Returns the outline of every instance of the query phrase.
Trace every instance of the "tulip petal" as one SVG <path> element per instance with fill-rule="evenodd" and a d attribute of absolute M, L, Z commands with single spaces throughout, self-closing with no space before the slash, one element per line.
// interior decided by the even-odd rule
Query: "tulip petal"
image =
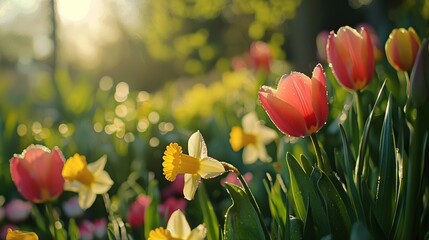
<path fill-rule="evenodd" d="M 262 86 L 258 94 L 259 99 L 266 112 L 272 121 L 275 125 L 282 133 L 297 137 L 304 136 L 307 129 L 303 116 L 293 107 L 286 102 L 278 98 L 273 95 L 273 89 L 269 87 Z"/>
<path fill-rule="evenodd" d="M 194 175 L 190 174 L 184 174 L 184 178 L 185 180 L 183 192 L 184 196 L 187 200 L 192 200 L 198 187 L 200 179 L 200 176 L 197 174 Z"/>
<path fill-rule="evenodd" d="M 222 164 L 217 160 L 209 157 L 204 157 L 206 158 L 201 159 L 200 166 L 198 173 L 202 178 L 210 178 L 215 177 L 225 172 L 225 170 Z"/>
<path fill-rule="evenodd" d="M 92 192 L 92 190 L 86 187 L 82 187 L 79 192 L 79 205 L 83 210 L 87 209 L 92 206 L 92 205 L 95 201 L 96 197 L 96 194 Z"/>
<path fill-rule="evenodd" d="M 191 135 L 191 136 L 188 141 L 188 152 L 190 156 L 201 159 L 207 156 L 207 148 L 202 135 L 199 131 L 198 131 Z"/>
<path fill-rule="evenodd" d="M 24 160 L 20 158 L 20 157 L 16 155 L 10 161 L 10 170 L 12 179 L 22 196 L 29 201 L 36 202 L 41 200 L 40 188 L 37 181 L 32 177 L 31 170 L 27 168 L 23 162 Z"/>
<path fill-rule="evenodd" d="M 370 33 L 366 28 L 362 28 L 361 30 L 361 34 L 363 38 L 362 47 L 362 55 L 361 60 L 363 64 L 362 67 L 361 71 L 363 71 L 361 74 L 366 77 L 363 79 L 364 83 L 363 87 L 362 88 L 366 86 L 372 79 L 374 71 L 375 62 L 373 44 Z"/>
<path fill-rule="evenodd" d="M 342 49 L 341 44 L 342 43 L 338 43 L 335 37 L 335 36 L 334 32 L 331 32 L 328 39 L 327 49 L 327 53 L 328 61 L 329 62 L 333 72 L 337 79 L 340 84 L 349 89 L 353 89 L 353 83 L 349 76 L 349 74 L 347 70 L 348 68 L 345 61 L 346 61 L 347 57 L 340 54 L 344 52 Z"/>
<path fill-rule="evenodd" d="M 181 211 L 182 210 L 177 210 L 172 213 L 172 214 L 169 219 L 167 224 L 167 228 L 170 232 L 172 236 L 172 237 L 180 239 L 187 239 L 191 232 L 191 229 L 184 215 Z"/>
<path fill-rule="evenodd" d="M 327 94 L 326 89 L 326 84 L 325 77 L 322 66 L 319 64 L 313 69 L 312 80 L 312 102 L 315 118 L 316 116 L 316 121 L 319 125 L 317 126 L 317 130 L 322 126 L 319 124 L 324 124 L 327 118 L 328 114 Z"/>

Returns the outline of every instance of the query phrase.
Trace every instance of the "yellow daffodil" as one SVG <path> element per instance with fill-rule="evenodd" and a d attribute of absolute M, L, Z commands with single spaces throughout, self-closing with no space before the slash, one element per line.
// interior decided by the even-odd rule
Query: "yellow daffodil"
<path fill-rule="evenodd" d="M 163 158 L 163 172 L 167 180 L 174 181 L 178 174 L 184 174 L 184 178 L 185 180 L 183 192 L 186 199 L 192 200 L 193 198 L 201 178 L 206 178 L 204 179 L 215 177 L 226 171 L 223 166 L 219 161 L 207 156 L 207 147 L 201 134 L 198 130 L 188 139 L 188 149 L 189 155 L 183 154 L 182 151 L 182 147 L 176 143 L 172 143 L 167 146 Z"/>
<path fill-rule="evenodd" d="M 250 164 L 255 162 L 258 158 L 264 162 L 270 162 L 271 159 L 267 153 L 265 146 L 266 145 L 276 139 L 277 135 L 276 131 L 272 129 L 265 126 L 262 121 L 259 121 L 255 112 L 250 112 L 243 117 L 242 122 L 242 127 L 234 126 L 231 131 L 230 136 L 230 142 L 231 146 L 234 151 L 238 151 L 243 148 L 243 162 L 246 164 Z"/>
<path fill-rule="evenodd" d="M 62 173 L 63 176 L 66 181 L 64 186 L 65 190 L 71 191 L 79 193 L 79 206 L 83 209 L 89 208 L 94 202 L 96 198 L 96 194 L 104 194 L 110 189 L 113 184 L 113 182 L 109 175 L 104 169 L 107 160 L 105 155 L 95 162 L 87 164 L 85 157 L 76 153 L 75 155 L 67 160 L 64 166 Z"/>
<path fill-rule="evenodd" d="M 201 224 L 192 230 L 191 229 L 184 215 L 180 210 L 176 210 L 171 216 L 167 224 L 167 228 L 160 227 L 150 231 L 148 240 L 201 240 L 205 238 L 207 233 L 207 230 L 204 225 Z"/>
<path fill-rule="evenodd" d="M 22 232 L 17 230 L 13 230 L 9 228 L 6 236 L 6 240 L 37 240 L 39 239 L 37 235 L 33 232 Z"/>

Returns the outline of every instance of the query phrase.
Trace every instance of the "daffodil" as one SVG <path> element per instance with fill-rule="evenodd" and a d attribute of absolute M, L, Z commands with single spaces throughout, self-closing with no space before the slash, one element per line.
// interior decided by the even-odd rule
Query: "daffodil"
<path fill-rule="evenodd" d="M 13 230 L 9 228 L 6 236 L 6 240 L 37 240 L 39 239 L 36 233 L 32 232 L 22 232 L 17 230 Z"/>
<path fill-rule="evenodd" d="M 110 189 L 113 184 L 113 182 L 109 175 L 104 169 L 107 160 L 105 155 L 98 160 L 88 165 L 85 157 L 76 153 L 75 155 L 67 160 L 64 166 L 62 173 L 65 180 L 65 190 L 76 192 L 79 194 L 79 206 L 83 209 L 89 208 L 94 202 L 96 198 L 96 194 L 104 194 Z"/>
<path fill-rule="evenodd" d="M 176 210 L 171 216 L 167 224 L 167 228 L 160 227 L 150 231 L 148 240 L 201 240 L 205 238 L 207 233 L 207 230 L 205 226 L 201 224 L 192 230 L 191 229 L 184 215 L 180 210 Z"/>
<path fill-rule="evenodd" d="M 242 122 L 242 128 L 238 126 L 233 126 L 230 135 L 230 142 L 231 146 L 234 151 L 238 151 L 243 148 L 243 163 L 248 164 L 254 163 L 258 159 L 264 162 L 270 162 L 271 160 L 270 156 L 267 153 L 265 146 L 277 138 L 277 134 L 275 130 L 272 129 L 265 126 L 262 121 L 259 121 L 257 117 L 255 112 L 250 112 L 243 117 Z"/>
<path fill-rule="evenodd" d="M 167 180 L 174 181 L 178 174 L 184 174 L 184 186 L 183 193 L 186 199 L 192 200 L 196 191 L 201 178 L 213 178 L 225 172 L 224 166 L 217 160 L 207 156 L 207 147 L 201 134 L 198 130 L 188 139 L 188 149 L 189 155 L 184 154 L 182 151 L 182 147 L 176 143 L 172 143 L 167 146 L 163 158 L 163 172 Z"/>

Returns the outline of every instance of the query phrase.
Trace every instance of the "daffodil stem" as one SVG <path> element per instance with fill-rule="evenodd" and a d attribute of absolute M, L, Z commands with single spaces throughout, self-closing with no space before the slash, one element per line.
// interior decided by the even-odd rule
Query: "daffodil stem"
<path fill-rule="evenodd" d="M 249 187 L 243 176 L 236 167 L 231 164 L 224 162 L 222 162 L 222 163 L 224 167 L 227 171 L 232 171 L 237 177 L 244 189 L 252 205 L 257 213 L 260 222 L 263 229 L 264 233 L 266 239 L 268 240 L 272 239 L 265 224 L 263 218 L 262 214 L 254 196 Z"/>
<path fill-rule="evenodd" d="M 56 222 L 52 205 L 53 204 L 49 201 L 45 204 L 47 216 L 48 217 L 49 225 L 48 229 L 53 238 L 54 239 L 58 239 L 56 225 L 55 227 L 55 222 Z"/>
<path fill-rule="evenodd" d="M 313 146 L 315 150 L 317 160 L 317 164 L 319 168 L 327 174 L 331 172 L 331 168 L 329 162 L 325 161 L 324 160 L 321 153 L 321 149 L 315 133 L 312 133 L 310 136 Z"/>
<path fill-rule="evenodd" d="M 106 193 L 102 194 L 102 195 L 107 213 L 109 214 L 109 219 L 112 225 L 113 231 L 116 239 L 121 239 L 120 236 L 120 232 L 118 223 L 116 221 L 110 206 L 111 206 L 110 202 L 110 198 L 108 194 Z"/>

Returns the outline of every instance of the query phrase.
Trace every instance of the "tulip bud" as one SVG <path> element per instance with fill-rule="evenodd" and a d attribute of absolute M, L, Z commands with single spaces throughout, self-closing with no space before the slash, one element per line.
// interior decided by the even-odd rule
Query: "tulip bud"
<path fill-rule="evenodd" d="M 388 40 L 386 41 L 385 48 L 387 58 L 390 64 L 394 68 L 398 71 L 410 71 L 413 67 L 416 56 L 420 46 L 420 38 L 412 27 L 408 28 L 408 30 L 401 28 L 397 29 L 393 29 L 389 36 Z"/>
<path fill-rule="evenodd" d="M 412 70 L 410 79 L 411 85 L 410 96 L 416 106 L 418 107 L 428 103 L 429 99 L 428 100 L 429 88 L 429 58 L 428 39 L 424 39 L 417 54 L 416 61 Z"/>
<path fill-rule="evenodd" d="M 368 30 L 364 27 L 360 29 L 360 32 L 348 26 L 344 26 L 339 29 L 337 33 L 331 32 L 328 39 L 327 52 L 328 61 L 333 71 L 333 72 L 340 84 L 349 89 L 354 90 L 360 90 L 366 87 L 371 82 L 374 71 L 375 62 L 374 57 L 373 44 Z"/>

